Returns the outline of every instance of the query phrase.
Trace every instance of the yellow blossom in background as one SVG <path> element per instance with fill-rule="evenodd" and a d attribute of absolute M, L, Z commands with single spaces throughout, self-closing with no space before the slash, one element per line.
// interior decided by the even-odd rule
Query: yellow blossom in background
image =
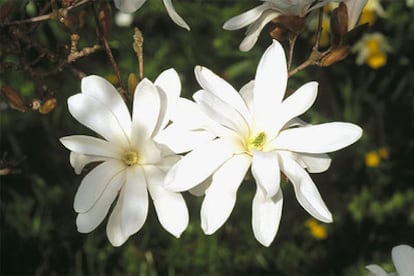
<path fill-rule="evenodd" d="M 378 167 L 382 159 L 387 159 L 389 156 L 389 152 L 387 148 L 379 148 L 381 149 L 369 151 L 365 156 L 365 163 L 367 167 L 373 168 Z"/>
<path fill-rule="evenodd" d="M 116 75 L 114 74 L 109 74 L 105 76 L 105 79 L 109 81 L 111 84 L 116 85 L 118 84 L 118 79 Z"/>
<path fill-rule="evenodd" d="M 353 47 L 351 51 L 357 54 L 356 63 L 359 65 L 366 64 L 372 68 L 377 69 L 385 65 L 387 61 L 387 53 L 391 51 L 391 47 L 387 41 L 384 35 L 380 33 L 373 33 L 369 34 L 365 34 Z"/>
<path fill-rule="evenodd" d="M 310 231 L 310 233 L 315 239 L 322 240 L 327 238 L 327 231 L 325 226 L 321 224 L 318 223 L 315 219 L 311 218 L 306 221 L 305 224 L 308 228 Z"/>
<path fill-rule="evenodd" d="M 381 158 L 386 159 L 389 157 L 389 152 L 387 148 L 382 148 L 378 150 L 378 152 Z"/>
<path fill-rule="evenodd" d="M 324 16 L 322 20 L 322 29 L 320 38 L 319 45 L 323 47 L 328 45 L 330 41 L 330 34 L 329 36 L 330 30 L 330 25 L 329 18 L 325 16 Z"/>
<path fill-rule="evenodd" d="M 360 18 L 359 23 L 361 25 L 367 23 L 371 25 L 376 22 L 377 16 L 381 17 L 385 17 L 385 12 L 382 6 L 381 5 L 380 0 L 368 0 L 368 1 L 363 10 Z"/>

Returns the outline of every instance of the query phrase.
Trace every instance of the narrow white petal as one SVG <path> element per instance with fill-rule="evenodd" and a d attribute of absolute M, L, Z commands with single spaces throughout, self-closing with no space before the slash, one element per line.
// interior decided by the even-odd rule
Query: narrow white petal
<path fill-rule="evenodd" d="M 121 213 L 125 195 L 124 188 L 122 188 L 115 206 L 113 209 L 108 221 L 106 229 L 107 236 L 109 240 L 112 245 L 117 247 L 122 245 L 128 238 L 130 236 L 125 236 L 122 231 L 121 226 Z"/>
<path fill-rule="evenodd" d="M 259 130 L 268 130 L 267 133 L 273 133 L 273 122 L 278 114 L 277 110 L 284 96 L 287 82 L 287 69 L 284 51 L 280 43 L 273 39 L 273 44 L 266 50 L 261 59 L 257 68 L 254 89 L 254 109 L 256 129 Z"/>
<path fill-rule="evenodd" d="M 208 68 L 200 66 L 196 66 L 194 70 L 196 78 L 201 87 L 205 90 L 213 94 L 224 102 L 233 107 L 236 111 L 240 113 L 247 122 L 251 120 L 249 111 L 245 103 L 238 92 L 226 81 L 210 70 Z"/>
<path fill-rule="evenodd" d="M 86 94 L 78 94 L 71 96 L 68 100 L 68 104 L 69 110 L 73 117 L 82 124 L 104 137 L 108 141 L 118 145 L 128 145 L 129 138 L 129 133 L 125 133 L 117 118 L 108 106 L 97 100 L 93 97 Z"/>
<path fill-rule="evenodd" d="M 180 193 L 173 192 L 166 190 L 163 186 L 164 182 L 165 172 L 154 166 L 146 166 L 144 170 L 147 182 L 149 192 L 153 201 L 158 218 L 163 228 L 178 238 L 179 238 L 187 226 L 189 221 L 188 210 L 185 201 Z"/>
<path fill-rule="evenodd" d="M 254 87 L 254 80 L 252 80 L 244 85 L 240 90 L 240 92 L 239 92 L 245 103 L 248 109 L 250 114 L 253 114 L 253 103 L 254 93 L 253 95 Z"/>
<path fill-rule="evenodd" d="M 264 195 L 268 198 L 272 197 L 279 191 L 280 187 L 280 177 L 279 158 L 277 152 L 265 152 L 253 150 L 252 169 L 251 167 L 253 177 L 254 177 L 259 188 L 263 190 Z"/>
<path fill-rule="evenodd" d="M 234 131 L 234 132 L 242 137 L 246 137 L 249 133 L 249 126 L 247 122 L 243 117 L 234 107 L 227 103 L 223 101 L 218 97 L 211 93 L 205 90 L 200 90 L 193 95 L 193 98 L 208 117 L 219 124 Z"/>
<path fill-rule="evenodd" d="M 173 191 L 186 191 L 199 184 L 203 181 L 236 152 L 239 150 L 238 146 L 233 142 L 226 139 L 216 139 L 192 151 L 185 156 L 171 168 L 166 177 L 165 182 L 167 188 Z"/>
<path fill-rule="evenodd" d="M 255 194 L 252 205 L 252 226 L 255 238 L 263 245 L 267 247 L 272 243 L 277 233 L 279 227 L 282 211 L 283 203 L 283 199 L 282 192 L 280 189 L 277 194 L 270 198 L 263 193 L 262 189 L 258 187 Z"/>
<path fill-rule="evenodd" d="M 256 43 L 261 32 L 266 25 L 271 21 L 276 18 L 280 15 L 280 13 L 273 10 L 267 10 L 261 15 L 259 19 L 248 27 L 245 38 L 244 38 L 239 47 L 240 50 L 246 52 L 252 49 L 255 44 Z"/>
<path fill-rule="evenodd" d="M 366 268 L 370 273 L 368 273 L 368 276 L 390 276 L 386 273 L 387 272 L 380 267 L 380 266 L 373 264 L 369 265 L 367 265 Z"/>
<path fill-rule="evenodd" d="M 74 169 L 76 174 L 80 175 L 82 171 L 87 164 L 94 162 L 104 161 L 109 159 L 109 158 L 101 156 L 96 156 L 86 155 L 79 153 L 75 152 L 71 152 L 70 155 L 70 163 L 71 165 Z"/>
<path fill-rule="evenodd" d="M 281 169 L 293 184 L 297 200 L 301 205 L 304 209 L 317 219 L 326 223 L 332 222 L 332 216 L 330 212 L 326 206 L 317 188 L 307 172 L 296 162 L 289 158 L 289 156 L 282 153 L 280 153 L 281 161 Z"/>
<path fill-rule="evenodd" d="M 119 172 L 125 169 L 125 165 L 121 162 L 116 160 L 107 160 L 92 170 L 83 178 L 74 198 L 74 208 L 76 212 L 81 213 L 87 212 L 95 203 L 100 197 L 107 186 Z"/>
<path fill-rule="evenodd" d="M 297 159 L 299 160 L 298 163 L 302 165 L 301 166 L 305 168 L 311 173 L 320 173 L 325 171 L 329 168 L 331 163 L 331 159 L 328 155 L 323 153 L 319 154 L 303 153 L 297 153 Z"/>
<path fill-rule="evenodd" d="M 182 156 L 173 154 L 175 155 L 164 156 L 160 161 L 161 162 L 156 163 L 156 166 L 160 169 L 167 173 L 170 168 L 182 158 Z"/>
<path fill-rule="evenodd" d="M 103 220 L 107 214 L 112 203 L 117 196 L 119 191 L 123 184 L 125 180 L 125 172 L 120 172 L 112 179 L 105 189 L 101 196 L 93 206 L 91 209 L 84 213 L 79 213 L 76 219 L 76 223 L 79 233 L 88 233 L 94 230 Z"/>
<path fill-rule="evenodd" d="M 170 17 L 173 21 L 175 23 L 179 26 L 190 31 L 190 28 L 186 22 L 179 16 L 174 7 L 172 4 L 171 0 L 163 0 L 165 6 L 168 13 Z"/>
<path fill-rule="evenodd" d="M 225 22 L 223 26 L 223 29 L 228 30 L 235 30 L 240 29 L 247 26 L 247 25 L 251 24 L 259 18 L 266 9 L 269 9 L 269 3 L 265 3 L 261 5 L 254 8 L 234 17 L 233 17 Z"/>
<path fill-rule="evenodd" d="M 121 209 L 121 228 L 123 236 L 127 237 L 139 231 L 145 222 L 147 216 L 148 210 L 148 196 L 146 184 L 146 181 L 143 170 L 140 166 L 132 166 L 126 170 L 126 180 L 125 185 L 123 189 L 124 193 L 123 203 Z"/>
<path fill-rule="evenodd" d="M 210 176 L 207 178 L 202 182 L 196 186 L 188 190 L 188 192 L 195 196 L 199 197 L 205 195 L 206 190 L 209 188 L 212 182 L 212 176 Z"/>
<path fill-rule="evenodd" d="M 202 111 L 198 105 L 194 102 L 190 100 L 183 98 L 178 98 L 175 104 L 171 106 L 170 119 L 173 122 L 181 125 L 185 127 L 190 130 L 195 129 L 199 129 L 208 125 L 210 120 Z"/>
<path fill-rule="evenodd" d="M 117 8 L 122 12 L 128 13 L 132 13 L 139 9 L 145 2 L 147 0 L 114 0 L 115 6 Z"/>
<path fill-rule="evenodd" d="M 90 136 L 80 135 L 74 135 L 72 136 L 68 136 L 60 138 L 60 142 L 67 148 L 72 151 L 87 155 L 91 155 L 107 157 L 118 159 L 123 151 L 120 148 L 102 139 Z"/>
<path fill-rule="evenodd" d="M 186 130 L 183 126 L 178 124 L 172 123 L 167 128 L 162 131 L 155 137 L 154 136 L 154 140 L 169 147 L 173 152 L 178 153 L 182 153 L 187 152 L 204 144 L 214 139 L 215 135 L 208 131 L 204 130 Z"/>
<path fill-rule="evenodd" d="M 366 4 L 368 0 L 345 0 L 343 1 L 347 8 L 348 16 L 348 30 L 349 30 L 353 29 L 358 22 L 359 19 L 363 9 Z"/>
<path fill-rule="evenodd" d="M 132 132 L 131 136 L 133 139 L 133 144 L 136 144 L 138 140 L 150 138 L 152 134 L 158 123 L 160 112 L 160 96 L 156 86 L 152 82 L 147 79 L 143 79 L 138 85 L 135 91 L 134 96 L 133 107 L 132 128 Z"/>
<path fill-rule="evenodd" d="M 278 133 L 281 128 L 288 122 L 292 119 L 302 114 L 311 107 L 314 102 L 316 98 L 317 94 L 318 82 L 308 82 L 297 90 L 290 96 L 283 101 L 276 109 L 276 114 L 274 118 L 272 118 L 272 128 L 269 133 Z"/>
<path fill-rule="evenodd" d="M 288 129 L 287 129 L 280 132 L 279 136 L 272 141 L 272 147 L 285 150 L 310 153 L 326 153 L 335 151 L 343 148 L 357 141 L 362 136 L 362 130 L 359 126 L 350 123 L 336 122 L 322 124 Z"/>
<path fill-rule="evenodd" d="M 138 140 L 137 144 L 139 163 L 142 164 L 154 164 L 158 163 L 161 159 L 163 154 L 161 147 L 155 143 L 153 139 L 149 138 L 145 140 Z"/>
<path fill-rule="evenodd" d="M 125 133 L 129 134 L 131 130 L 131 116 L 125 103 L 123 99 L 119 93 L 112 84 L 105 79 L 101 77 L 94 75 L 86 77 L 81 80 L 81 87 L 82 93 L 91 96 L 103 104 L 108 107 L 115 117 Z"/>
<path fill-rule="evenodd" d="M 204 232 L 209 235 L 214 233 L 223 225 L 230 215 L 235 204 L 237 191 L 242 182 L 251 162 L 251 158 L 244 154 L 234 156 L 225 162 L 212 176 L 212 182 L 205 193 L 205 197 L 203 201 L 200 214 L 201 214 L 201 226 Z"/>
<path fill-rule="evenodd" d="M 402 244 L 404 245 L 399 245 L 394 247 L 392 250 L 392 256 L 393 262 L 396 268 L 397 272 L 399 276 L 409 276 L 413 274 L 414 270 L 414 250 L 412 246 L 406 245 Z"/>

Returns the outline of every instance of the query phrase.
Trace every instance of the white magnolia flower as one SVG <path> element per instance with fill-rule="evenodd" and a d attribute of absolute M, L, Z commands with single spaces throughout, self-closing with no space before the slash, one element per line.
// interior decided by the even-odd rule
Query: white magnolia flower
<path fill-rule="evenodd" d="M 76 221 L 79 233 L 87 233 L 93 231 L 102 221 L 108 212 L 113 201 L 118 196 L 117 202 L 108 220 L 106 231 L 110 242 L 115 246 L 120 246 L 133 234 L 140 230 L 146 220 L 148 209 L 148 192 L 152 198 L 159 221 L 166 230 L 178 238 L 188 225 L 188 210 L 181 194 L 164 189 L 163 183 L 166 172 L 180 158 L 168 149 L 154 141 L 154 137 L 159 134 L 168 122 L 167 118 L 169 111 L 168 104 L 179 97 L 181 87 L 178 75 L 172 68 L 163 72 L 154 83 L 145 78 L 138 85 L 134 94 L 132 118 L 124 101 L 115 88 L 106 80 L 97 76 L 89 76 L 82 79 L 81 86 L 82 92 L 68 98 L 69 111 L 75 119 L 101 136 L 103 138 L 81 135 L 68 136 L 60 139 L 63 145 L 71 151 L 70 161 L 76 172 L 80 173 L 87 163 L 102 161 L 84 177 L 75 195 L 74 208 L 78 215 Z"/>
<path fill-rule="evenodd" d="M 395 266 L 397 274 L 391 273 L 387 274 L 385 270 L 383 270 L 380 266 L 373 264 L 366 266 L 369 272 L 369 275 L 380 276 L 396 275 L 399 276 L 412 276 L 414 271 L 414 248 L 408 245 L 399 245 L 394 247 L 391 253 L 393 262 Z"/>
<path fill-rule="evenodd" d="M 240 94 L 224 80 L 206 68 L 199 66 L 195 69 L 196 78 L 203 89 L 199 91 L 193 96 L 197 104 L 209 117 L 211 121 L 203 120 L 196 111 L 191 119 L 200 118 L 199 127 L 193 122 L 194 133 L 206 127 L 217 137 L 191 151 L 172 167 L 166 177 L 166 187 L 175 191 L 190 190 L 199 195 L 205 191 L 205 197 L 201 209 L 201 220 L 202 228 L 206 234 L 212 234 L 222 226 L 228 218 L 235 204 L 237 191 L 250 166 L 257 187 L 252 206 L 252 224 L 255 238 L 265 246 L 269 246 L 277 233 L 282 210 L 282 192 L 280 188 L 281 171 L 289 178 L 293 185 L 298 201 L 311 215 L 323 222 L 332 222 L 332 216 L 322 199 L 314 183 L 304 168 L 311 172 L 321 172 L 327 170 L 331 160 L 325 153 L 338 150 L 351 144 L 360 138 L 362 131 L 358 126 L 348 123 L 336 122 L 317 125 L 305 125 L 295 116 L 302 115 L 313 103 L 317 94 L 317 82 L 309 82 L 297 90 L 294 94 L 283 100 L 288 77 L 285 55 L 281 45 L 276 40 L 265 52 L 258 66 L 255 81 L 249 83 L 241 89 Z"/>
<path fill-rule="evenodd" d="M 247 27 L 246 35 L 239 47 L 241 51 L 249 51 L 255 44 L 262 30 L 266 24 L 275 19 L 281 15 L 292 15 L 304 17 L 310 12 L 315 9 L 317 9 L 332 1 L 342 1 L 340 0 L 263 0 L 263 4 L 230 19 L 224 23 L 223 28 L 227 30 L 235 30 Z"/>
<path fill-rule="evenodd" d="M 132 13 L 139 9 L 146 1 L 147 0 L 114 0 L 115 6 L 121 11 L 125 13 Z M 190 30 L 190 28 L 186 22 L 179 16 L 174 7 L 172 3 L 172 0 L 163 0 L 164 5 L 166 8 L 167 12 L 174 23 L 175 23 L 179 26 L 188 30 Z"/>
<path fill-rule="evenodd" d="M 348 14 L 348 31 L 352 30 L 356 25 L 357 24 L 362 12 L 364 7 L 366 4 L 368 0 L 343 0 L 343 3 L 346 5 Z"/>

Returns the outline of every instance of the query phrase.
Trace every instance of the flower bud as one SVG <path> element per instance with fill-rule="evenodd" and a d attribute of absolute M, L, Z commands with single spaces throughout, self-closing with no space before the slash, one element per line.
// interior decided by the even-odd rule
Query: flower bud
<path fill-rule="evenodd" d="M 333 65 L 333 64 L 342 60 L 346 58 L 348 55 L 350 51 L 350 47 L 348 46 L 342 46 L 332 50 L 330 53 L 325 56 L 320 60 L 319 65 L 323 67 L 327 67 Z"/>
<path fill-rule="evenodd" d="M 27 108 L 19 92 L 13 88 L 9 86 L 2 86 L 1 89 L 1 91 L 3 95 L 7 100 L 9 104 L 12 108 L 22 112 L 26 111 Z"/>

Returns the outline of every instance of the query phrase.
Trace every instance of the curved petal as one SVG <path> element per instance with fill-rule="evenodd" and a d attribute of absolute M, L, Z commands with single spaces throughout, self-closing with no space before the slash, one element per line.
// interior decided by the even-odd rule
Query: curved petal
<path fill-rule="evenodd" d="M 123 99 L 119 93 L 112 84 L 105 79 L 96 75 L 93 75 L 82 78 L 81 83 L 81 89 L 83 94 L 87 94 L 103 104 L 108 107 L 124 131 L 124 133 L 129 134 L 131 131 L 131 116 L 125 103 Z"/>
<path fill-rule="evenodd" d="M 147 164 L 155 164 L 159 162 L 162 158 L 163 153 L 162 149 L 163 150 L 161 146 L 156 144 L 151 138 L 149 138 L 145 140 L 138 141 L 137 148 L 139 160 L 138 163 L 142 165 Z"/>
<path fill-rule="evenodd" d="M 239 187 L 243 180 L 252 160 L 248 155 L 241 154 L 234 156 L 225 162 L 212 176 L 212 182 L 205 193 L 205 197 L 203 201 L 200 214 L 201 216 L 201 226 L 205 234 L 209 235 L 214 233 L 223 225 L 230 215 L 236 202 L 236 194 Z"/>
<path fill-rule="evenodd" d="M 266 50 L 261 59 L 257 68 L 254 89 L 254 120 L 258 131 L 264 131 L 267 133 L 273 133 L 273 122 L 278 114 L 277 110 L 284 96 L 287 82 L 287 69 L 284 51 L 280 43 L 273 39 L 273 44 Z"/>
<path fill-rule="evenodd" d="M 356 24 L 357 24 L 363 9 L 366 4 L 368 0 L 345 0 L 343 1 L 347 8 L 348 18 L 348 31 L 354 28 Z"/>
<path fill-rule="evenodd" d="M 185 156 L 170 169 L 165 179 L 166 188 L 173 191 L 185 191 L 198 185 L 214 172 L 219 167 L 236 152 L 239 150 L 238 146 L 234 142 L 227 139 L 216 139 L 192 151 Z"/>
<path fill-rule="evenodd" d="M 88 233 L 94 230 L 103 220 L 107 214 L 112 203 L 117 196 L 120 189 L 125 181 L 125 172 L 120 172 L 112 179 L 105 189 L 101 196 L 93 206 L 91 209 L 84 213 L 79 213 L 76 219 L 76 223 L 79 233 Z"/>
<path fill-rule="evenodd" d="M 123 187 L 124 196 L 121 208 L 121 229 L 123 236 L 128 237 L 133 234 L 140 230 L 145 222 L 147 216 L 148 210 L 148 196 L 145 176 L 143 171 L 140 166 L 132 166 L 126 170 L 126 180 L 124 188 Z"/>
<path fill-rule="evenodd" d="M 125 236 L 122 231 L 121 226 L 121 213 L 124 200 L 125 193 L 124 192 L 124 188 L 120 190 L 119 196 L 117 202 L 108 220 L 108 222 L 106 228 L 107 237 L 112 245 L 117 247 L 122 245 L 128 238 L 130 236 Z"/>
<path fill-rule="evenodd" d="M 117 8 L 122 12 L 127 13 L 132 13 L 139 9 L 145 2 L 147 0 L 114 0 L 115 6 Z"/>
<path fill-rule="evenodd" d="M 125 133 L 117 118 L 108 106 L 97 100 L 93 97 L 86 94 L 77 94 L 72 96 L 68 100 L 68 108 L 73 117 L 82 124 L 94 131 L 110 142 L 120 146 L 124 146 L 129 144 L 129 133 Z"/>
<path fill-rule="evenodd" d="M 259 19 L 248 27 L 245 38 L 242 41 L 239 47 L 240 50 L 246 52 L 252 49 L 255 44 L 257 41 L 260 34 L 260 33 L 266 25 L 268 23 L 279 16 L 281 14 L 280 13 L 273 10 L 267 10 L 261 15 Z"/>
<path fill-rule="evenodd" d="M 76 212 L 80 213 L 84 213 L 91 209 L 92 207 L 101 196 L 103 192 L 107 186 L 113 179 L 118 173 L 125 169 L 125 164 L 119 161 L 115 160 L 107 160 L 93 169 L 83 178 L 74 198 L 74 208 Z"/>
<path fill-rule="evenodd" d="M 153 201 L 158 218 L 163 228 L 178 238 L 179 238 L 188 225 L 189 219 L 188 210 L 185 202 L 181 194 L 169 191 L 163 187 L 165 174 L 166 173 L 154 166 L 146 166 L 144 170 L 147 182 L 149 192 Z"/>
<path fill-rule="evenodd" d="M 147 79 L 141 80 L 136 89 L 134 95 L 133 105 L 132 128 L 132 133 L 131 135 L 134 145 L 137 144 L 139 139 L 148 139 L 153 133 L 158 123 L 160 112 L 160 96 L 156 86 L 152 82 Z"/>
<path fill-rule="evenodd" d="M 412 274 L 414 270 L 414 250 L 412 246 L 406 245 L 402 244 L 404 245 L 399 245 L 394 247 L 392 250 L 392 256 L 393 262 L 396 268 L 397 272 L 399 276 L 407 276 L 412 275 Z"/>
<path fill-rule="evenodd" d="M 250 122 L 251 118 L 250 113 L 245 103 L 238 92 L 226 81 L 207 68 L 200 66 L 196 66 L 194 70 L 196 78 L 201 87 L 205 90 L 213 94 L 221 100 L 231 106 L 242 115 L 246 122 Z"/>
<path fill-rule="evenodd" d="M 193 95 L 193 98 L 204 112 L 207 115 L 214 121 L 223 126 L 232 130 L 241 137 L 245 137 L 249 135 L 249 125 L 240 113 L 229 104 L 223 101 L 218 97 L 211 93 L 205 90 L 200 90 Z"/>
<path fill-rule="evenodd" d="M 331 159 L 328 155 L 323 153 L 319 154 L 305 153 L 292 153 L 298 155 L 295 159 L 302 167 L 307 169 L 310 173 L 320 173 L 325 171 L 329 168 L 331 163 Z"/>
<path fill-rule="evenodd" d="M 96 156 L 86 155 L 79 153 L 75 152 L 71 152 L 70 155 L 70 163 L 71 165 L 74 169 L 76 174 L 81 174 L 85 166 L 90 163 L 108 160 L 108 158 L 101 156 Z"/>
<path fill-rule="evenodd" d="M 189 31 L 190 31 L 190 27 L 188 25 L 178 14 L 172 4 L 171 0 L 163 0 L 165 6 L 168 13 L 170 17 L 173 21 L 175 23 L 179 26 L 188 30 Z"/>
<path fill-rule="evenodd" d="M 210 186 L 212 182 L 212 176 L 210 176 L 207 178 L 202 182 L 196 186 L 188 190 L 188 192 L 195 196 L 199 197 L 204 195 L 206 191 Z"/>
<path fill-rule="evenodd" d="M 258 187 L 255 194 L 252 205 L 252 226 L 255 238 L 263 245 L 267 247 L 272 243 L 277 233 L 279 227 L 282 211 L 283 204 L 283 200 L 282 191 L 279 189 L 278 193 L 272 197 L 268 197 L 263 193 L 262 189 Z"/>
<path fill-rule="evenodd" d="M 164 156 L 156 165 L 157 167 L 166 173 L 167 173 L 170 168 L 182 158 L 182 156 L 173 154 L 175 155 Z"/>
<path fill-rule="evenodd" d="M 280 177 L 279 158 L 277 152 L 267 152 L 253 150 L 252 167 L 252 174 L 255 179 L 258 186 L 263 190 L 263 194 L 268 198 L 272 197 L 279 191 L 280 187 Z"/>
<path fill-rule="evenodd" d="M 368 274 L 368 276 L 389 276 L 386 272 L 386 271 L 381 268 L 381 267 L 377 265 L 371 264 L 372 265 L 367 265 L 365 268 L 370 272 L 373 274 Z"/>
<path fill-rule="evenodd" d="M 308 82 L 297 90 L 290 96 L 283 101 L 276 109 L 276 114 L 274 118 L 272 118 L 272 130 L 268 133 L 273 133 L 277 134 L 284 125 L 292 119 L 302 114 L 311 107 L 316 99 L 317 94 L 318 82 Z"/>
<path fill-rule="evenodd" d="M 248 109 L 250 114 L 253 114 L 253 103 L 254 93 L 253 95 L 254 87 L 254 80 L 252 80 L 244 85 L 240 90 L 240 95 L 243 99 Z"/>
<path fill-rule="evenodd" d="M 315 185 L 307 172 L 297 163 L 291 159 L 286 155 L 280 152 L 281 162 L 281 169 L 293 184 L 297 200 L 301 205 L 304 209 L 317 219 L 326 223 L 332 222 L 332 216 L 330 212 L 326 206 L 317 189 Z"/>
<path fill-rule="evenodd" d="M 72 151 L 83 154 L 87 155 L 91 155 L 107 157 L 112 158 L 119 159 L 122 152 L 119 147 L 117 147 L 110 143 L 102 139 L 97 138 L 89 136 L 81 135 L 75 135 L 71 136 L 68 136 L 60 138 L 60 142 L 67 148 Z"/>
<path fill-rule="evenodd" d="M 362 136 L 362 130 L 359 126 L 349 123 L 333 122 L 322 124 L 288 129 L 281 131 L 279 135 L 271 143 L 273 148 L 275 148 L 299 152 L 314 153 L 326 153 L 335 151 L 343 148 L 357 141 Z"/>
<path fill-rule="evenodd" d="M 265 10 L 269 9 L 270 5 L 267 3 L 265 3 L 261 5 L 254 8 L 234 17 L 233 17 L 225 22 L 223 26 L 223 29 L 228 30 L 235 30 L 240 29 L 247 26 L 251 24 L 259 18 Z"/>

